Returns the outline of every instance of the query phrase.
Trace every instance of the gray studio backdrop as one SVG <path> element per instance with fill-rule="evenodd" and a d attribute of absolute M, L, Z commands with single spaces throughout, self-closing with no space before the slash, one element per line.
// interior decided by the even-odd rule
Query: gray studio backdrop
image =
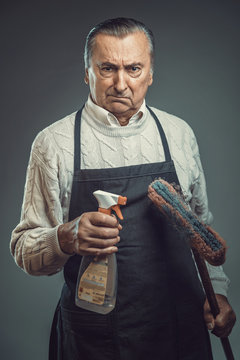
<path fill-rule="evenodd" d="M 199 1 L 195 0 L 181 1 L 141 1 L 133 2 L 122 0 L 118 2 L 106 1 L 16 1 L 2 2 L 0 23 L 1 29 L 1 127 L 1 251 L 1 337 L 1 359 L 16 360 L 47 360 L 48 338 L 54 309 L 59 297 L 63 280 L 61 274 L 50 277 L 31 277 L 16 266 L 9 252 L 10 233 L 19 220 L 27 164 L 32 142 L 39 131 L 53 122 L 78 109 L 87 98 L 88 90 L 84 83 L 83 50 L 85 37 L 93 25 L 106 18 L 120 16 L 135 17 L 151 27 L 156 37 L 156 60 L 154 82 L 148 94 L 148 103 L 185 119 L 196 132 L 207 182 L 210 207 L 215 217 L 214 227 L 228 242 L 229 247 L 225 270 L 231 280 L 229 298 L 237 313 L 240 309 L 239 292 L 239 221 L 239 119 L 239 74 L 240 12 L 239 1 Z M 230 338 L 237 359 L 240 359 L 239 323 L 237 324 Z M 211 336 L 216 360 L 224 359 L 219 340 Z"/>

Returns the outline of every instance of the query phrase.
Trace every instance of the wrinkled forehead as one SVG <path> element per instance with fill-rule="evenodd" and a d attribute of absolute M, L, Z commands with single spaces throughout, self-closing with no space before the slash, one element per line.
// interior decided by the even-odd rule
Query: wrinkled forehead
<path fill-rule="evenodd" d="M 150 48 L 148 40 L 144 32 L 138 31 L 120 37 L 117 36 L 100 33 L 96 36 L 92 49 L 92 55 L 91 57 L 93 61 L 112 62 L 127 62 L 129 63 L 143 61 L 150 61 Z"/>

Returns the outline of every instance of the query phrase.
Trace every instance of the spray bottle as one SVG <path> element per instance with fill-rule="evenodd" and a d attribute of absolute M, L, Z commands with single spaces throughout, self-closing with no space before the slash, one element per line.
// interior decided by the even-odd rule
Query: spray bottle
<path fill-rule="evenodd" d="M 114 309 L 116 301 L 117 285 L 117 268 L 116 255 L 115 254 L 100 256 L 83 256 L 79 270 L 76 290 L 75 301 L 76 305 L 84 309 L 102 314 L 106 314 L 110 312 Z M 111 215 L 113 209 L 115 211 L 119 219 L 124 219 L 120 210 L 120 205 L 126 205 L 127 198 L 122 196 L 98 190 L 93 193 L 97 200 L 99 205 L 98 211 Z"/>

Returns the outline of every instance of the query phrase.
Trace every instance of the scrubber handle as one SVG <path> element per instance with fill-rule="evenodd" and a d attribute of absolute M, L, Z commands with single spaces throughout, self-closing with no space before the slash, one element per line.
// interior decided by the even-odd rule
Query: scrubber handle
<path fill-rule="evenodd" d="M 199 272 L 206 295 L 212 313 L 215 319 L 220 312 L 220 311 L 214 291 L 212 285 L 207 268 L 206 264 L 204 260 L 197 251 L 196 249 L 192 248 L 192 252 L 193 252 L 196 264 Z M 225 338 L 220 338 L 226 358 L 228 360 L 234 360 L 234 356 L 231 347 L 228 337 L 223 337 Z"/>

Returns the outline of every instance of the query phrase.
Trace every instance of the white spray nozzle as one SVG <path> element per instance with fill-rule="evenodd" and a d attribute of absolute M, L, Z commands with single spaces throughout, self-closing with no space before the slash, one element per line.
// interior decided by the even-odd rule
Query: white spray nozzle
<path fill-rule="evenodd" d="M 112 209 L 116 212 L 118 217 L 121 219 L 123 219 L 120 209 L 120 205 L 126 205 L 127 199 L 128 198 L 119 195 L 107 192 L 100 190 L 96 190 L 98 191 L 93 192 L 93 194 L 96 198 L 98 202 L 99 206 L 99 211 L 106 213 L 111 214 L 111 209 Z M 103 211 L 104 208 L 107 211 Z"/>

